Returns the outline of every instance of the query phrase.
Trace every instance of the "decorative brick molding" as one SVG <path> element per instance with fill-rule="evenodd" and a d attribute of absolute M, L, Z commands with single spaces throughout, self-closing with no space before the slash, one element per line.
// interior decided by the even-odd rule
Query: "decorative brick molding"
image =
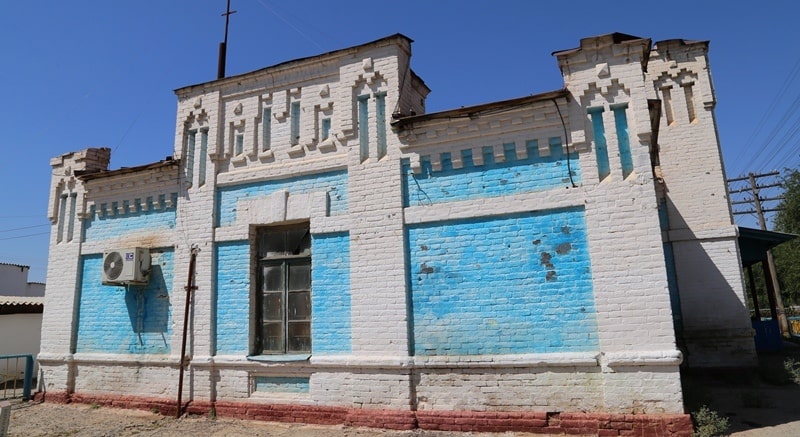
<path fill-rule="evenodd" d="M 205 415 L 212 411 L 216 416 L 249 420 L 377 428 L 399 430 L 422 429 L 426 430 L 472 432 L 523 432 L 572 435 L 625 436 L 691 436 L 694 427 L 689 414 L 656 415 L 652 414 L 628 414 L 541 412 L 432 411 L 358 409 L 331 406 L 268 404 L 222 401 L 218 402 L 194 401 L 186 404 L 187 414 Z M 72 403 L 93 404 L 108 407 L 157 411 L 163 415 L 176 415 L 176 403 L 172 400 L 144 397 L 56 392 L 37 392 L 34 400 L 58 403 Z"/>

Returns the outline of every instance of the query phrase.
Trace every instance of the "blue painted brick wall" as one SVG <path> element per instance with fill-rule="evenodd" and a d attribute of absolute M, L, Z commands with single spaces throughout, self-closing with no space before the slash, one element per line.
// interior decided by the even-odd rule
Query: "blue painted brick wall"
<path fill-rule="evenodd" d="M 152 272 L 149 283 L 144 286 L 130 286 L 128 290 L 123 286 L 102 285 L 101 278 L 103 263 L 101 254 L 82 256 L 77 345 L 76 352 L 95 352 L 125 354 L 168 354 L 171 350 L 169 344 L 172 333 L 172 316 L 173 252 L 171 248 L 158 251 L 151 251 Z"/>
<path fill-rule="evenodd" d="M 348 233 L 335 233 L 312 235 L 312 350 L 316 353 L 349 353 L 351 349 L 351 304 L 350 281 L 350 246 Z"/>
<path fill-rule="evenodd" d="M 460 151 L 463 167 L 457 170 L 452 167 L 452 158 L 450 153 L 443 153 L 441 159 L 442 167 L 440 171 L 433 171 L 428 157 L 422 157 L 421 162 L 422 172 L 416 175 L 411 171 L 409 161 L 403 159 L 402 170 L 405 176 L 403 182 L 404 206 L 415 206 L 486 197 L 491 197 L 539 191 L 570 185 L 566 155 L 557 141 L 550 145 L 550 156 L 544 157 L 539 156 L 537 141 L 527 141 L 528 158 L 517 160 L 512 144 L 506 145 L 505 162 L 496 163 L 490 148 L 486 148 L 483 152 L 484 165 L 474 166 L 471 149 Z M 570 153 L 571 167 L 574 183 L 580 183 L 580 168 L 578 164 L 578 154 Z"/>
<path fill-rule="evenodd" d="M 598 346 L 596 320 L 584 212 L 582 208 L 565 209 L 492 218 L 442 222 L 408 227 L 407 232 L 410 265 L 408 279 L 412 301 L 414 354 L 419 355 L 455 355 L 571 352 L 596 350 Z"/>
<path fill-rule="evenodd" d="M 147 230 L 155 231 L 160 230 L 174 229 L 176 221 L 176 212 L 175 208 L 167 209 L 144 211 L 139 211 L 123 215 L 107 216 L 99 217 L 93 214 L 91 219 L 84 220 L 84 226 L 83 241 L 95 241 L 120 238 L 132 233 Z"/>
<path fill-rule="evenodd" d="M 233 224 L 236 220 L 237 204 L 239 200 L 250 199 L 267 196 L 276 191 L 285 190 L 291 193 L 302 194 L 319 191 L 325 191 L 329 192 L 330 211 L 332 215 L 340 214 L 347 212 L 347 171 L 342 171 L 310 175 L 286 179 L 253 183 L 222 187 L 217 189 L 217 226 L 227 226 Z"/>
<path fill-rule="evenodd" d="M 216 347 L 218 354 L 239 354 L 244 355 L 249 353 L 250 287 L 250 245 L 248 241 L 238 241 L 217 244 L 216 249 Z"/>
<path fill-rule="evenodd" d="M 312 235 L 312 349 L 318 353 L 348 353 L 351 349 L 349 251 L 349 235 L 344 233 Z M 216 341 L 218 354 L 247 354 L 249 350 L 250 288 L 250 245 L 248 240 L 218 244 L 216 248 L 217 275 L 216 296 Z"/>
<path fill-rule="evenodd" d="M 306 377 L 276 377 L 256 376 L 254 379 L 256 392 L 285 393 L 309 393 L 309 382 L 310 378 Z"/>

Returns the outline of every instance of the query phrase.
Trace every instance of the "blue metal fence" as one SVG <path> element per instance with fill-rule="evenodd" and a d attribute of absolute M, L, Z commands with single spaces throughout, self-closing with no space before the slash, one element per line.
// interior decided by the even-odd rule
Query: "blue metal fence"
<path fill-rule="evenodd" d="M 34 364 L 34 357 L 30 354 L 23 354 L 21 355 L 0 355 L 0 400 L 16 398 L 20 398 L 24 401 L 30 401 L 33 382 Z M 21 381 L 22 387 L 19 386 Z"/>

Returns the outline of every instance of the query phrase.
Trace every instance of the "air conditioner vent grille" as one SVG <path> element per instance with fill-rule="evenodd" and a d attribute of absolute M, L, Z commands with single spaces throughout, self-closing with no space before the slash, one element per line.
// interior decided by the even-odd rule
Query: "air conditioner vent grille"
<path fill-rule="evenodd" d="M 116 248 L 104 252 L 102 263 L 103 267 L 101 280 L 103 284 L 110 285 L 144 285 L 148 283 L 151 271 L 151 259 L 149 249 L 135 247 L 122 249 Z"/>
<path fill-rule="evenodd" d="M 105 273 L 108 280 L 114 280 L 119 277 L 123 270 L 123 258 L 119 252 L 111 252 L 105 257 L 104 262 L 103 268 Z"/>

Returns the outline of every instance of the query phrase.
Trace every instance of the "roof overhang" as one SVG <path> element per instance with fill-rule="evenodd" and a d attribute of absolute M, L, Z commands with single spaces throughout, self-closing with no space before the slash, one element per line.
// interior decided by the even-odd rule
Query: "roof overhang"
<path fill-rule="evenodd" d="M 0 315 L 19 314 L 37 314 L 43 312 L 44 297 L 32 296 L 0 296 Z"/>
<path fill-rule="evenodd" d="M 742 263 L 742 267 L 746 267 L 767 259 L 767 251 L 785 242 L 790 241 L 798 237 L 797 235 L 783 233 L 743 227 L 738 227 L 739 231 L 739 235 L 738 239 Z"/>

